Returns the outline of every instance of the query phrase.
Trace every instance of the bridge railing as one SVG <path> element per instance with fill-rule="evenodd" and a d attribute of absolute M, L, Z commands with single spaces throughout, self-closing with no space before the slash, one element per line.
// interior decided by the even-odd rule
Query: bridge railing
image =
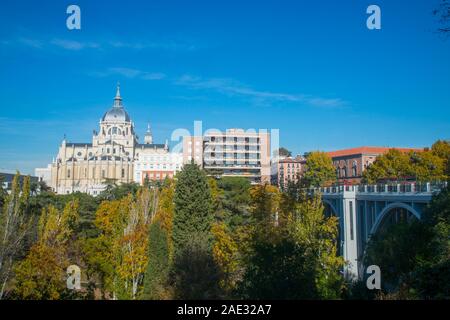
<path fill-rule="evenodd" d="M 312 192 L 319 191 L 324 194 L 337 194 L 345 192 L 370 193 L 376 194 L 379 193 L 402 193 L 400 194 L 409 193 L 433 193 L 438 192 L 447 186 L 447 182 L 433 182 L 421 183 L 416 182 L 412 183 L 393 183 L 387 184 L 365 185 L 339 185 L 319 188 L 311 190 Z"/>

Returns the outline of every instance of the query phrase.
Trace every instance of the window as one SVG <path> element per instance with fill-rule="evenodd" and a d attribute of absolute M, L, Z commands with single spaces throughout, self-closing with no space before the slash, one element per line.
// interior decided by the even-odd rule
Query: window
<path fill-rule="evenodd" d="M 71 171 L 69 168 L 67 171 L 67 178 L 70 178 L 71 176 Z"/>
<path fill-rule="evenodd" d="M 83 154 L 80 152 L 78 152 L 77 155 L 80 156 Z"/>
<path fill-rule="evenodd" d="M 102 170 L 102 178 L 105 178 L 106 177 L 106 173 L 105 170 Z"/>
<path fill-rule="evenodd" d="M 92 178 L 95 178 L 95 168 L 96 167 L 92 168 Z"/>
<path fill-rule="evenodd" d="M 125 178 L 125 169 L 122 168 L 121 171 L 121 177 L 124 178 Z"/>

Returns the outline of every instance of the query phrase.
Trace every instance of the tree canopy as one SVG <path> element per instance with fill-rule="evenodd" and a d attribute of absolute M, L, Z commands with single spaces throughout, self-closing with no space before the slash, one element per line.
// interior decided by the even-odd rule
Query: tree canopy
<path fill-rule="evenodd" d="M 319 151 L 316 151 L 309 153 L 306 159 L 305 170 L 303 176 L 301 180 L 303 185 L 307 187 L 318 187 L 331 184 L 336 181 L 336 170 L 333 165 L 331 157 L 327 153 Z"/>

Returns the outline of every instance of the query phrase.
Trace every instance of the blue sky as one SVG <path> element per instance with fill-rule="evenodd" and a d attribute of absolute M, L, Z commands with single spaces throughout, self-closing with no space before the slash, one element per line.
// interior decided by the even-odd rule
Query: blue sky
<path fill-rule="evenodd" d="M 438 139 L 450 139 L 450 40 L 435 33 L 437 24 L 431 12 L 439 1 L 362 0 L 320 1 L 239 1 L 235 0 L 199 1 L 80 1 L 35 1 L 7 0 L 0 3 L 0 170 L 20 170 L 30 174 L 36 166 L 44 166 L 52 160 L 64 135 L 72 142 L 91 142 L 92 129 L 97 129 L 99 119 L 112 104 L 116 82 L 120 81 L 124 104 L 135 123 L 138 132 L 142 137 L 148 121 L 152 124 L 155 141 L 164 142 L 177 127 L 193 130 L 193 120 L 203 120 L 203 128 L 280 128 L 280 144 L 297 153 L 313 150 L 330 150 L 365 145 L 415 147 L 428 146 Z M 382 12 L 382 30 L 372 32 L 366 28 L 366 8 L 371 4 L 380 5 Z M 80 5 L 82 17 L 82 30 L 69 31 L 66 27 L 66 7 L 71 4 Z"/>

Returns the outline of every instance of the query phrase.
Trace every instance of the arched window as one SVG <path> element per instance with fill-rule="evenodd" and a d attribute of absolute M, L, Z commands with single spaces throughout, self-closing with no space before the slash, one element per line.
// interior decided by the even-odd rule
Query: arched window
<path fill-rule="evenodd" d="M 356 177 L 357 175 L 357 162 L 355 161 L 353 161 L 352 166 L 352 173 L 353 177 Z"/>
<path fill-rule="evenodd" d="M 347 177 L 347 168 L 345 167 L 343 168 L 342 169 L 341 177 L 345 177 L 343 178 Z"/>

